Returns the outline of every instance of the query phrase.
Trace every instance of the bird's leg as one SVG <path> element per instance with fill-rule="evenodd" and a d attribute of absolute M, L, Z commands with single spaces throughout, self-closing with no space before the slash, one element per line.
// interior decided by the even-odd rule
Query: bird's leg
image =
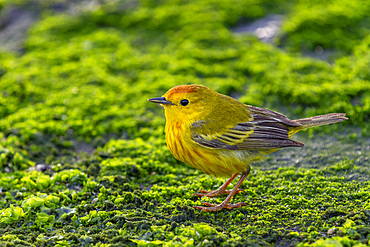
<path fill-rule="evenodd" d="M 209 207 L 198 206 L 194 206 L 194 208 L 200 209 L 203 211 L 208 211 L 206 212 L 214 211 L 218 211 L 224 208 L 231 209 L 242 206 L 247 205 L 246 203 L 242 202 L 241 202 L 234 204 L 229 204 L 230 201 L 232 197 L 236 192 L 248 175 L 250 171 L 250 167 L 248 167 L 248 170 L 242 173 L 242 175 L 238 182 L 235 186 L 231 192 L 224 201 L 220 204 L 212 204 L 207 202 L 203 202 L 201 203 Z"/>
<path fill-rule="evenodd" d="M 226 189 L 228 186 L 235 178 L 239 173 L 236 173 L 231 177 L 221 186 L 216 190 L 213 191 L 199 190 L 195 193 L 192 195 L 199 197 L 207 196 L 208 197 L 213 197 L 225 194 L 230 194 L 231 192 L 231 190 L 226 190 Z M 234 193 L 245 192 L 243 191 L 245 190 L 239 189 Z"/>

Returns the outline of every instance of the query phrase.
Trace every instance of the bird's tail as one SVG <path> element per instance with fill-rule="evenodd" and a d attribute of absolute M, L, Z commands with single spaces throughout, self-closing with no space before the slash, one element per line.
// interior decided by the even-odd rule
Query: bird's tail
<path fill-rule="evenodd" d="M 329 124 L 331 124 L 347 120 L 349 118 L 345 117 L 346 114 L 344 113 L 330 113 L 330 114 L 315 116 L 313 117 L 294 120 L 294 122 L 298 123 L 302 126 L 294 127 L 289 133 L 291 136 L 300 130 L 318 126 Z"/>

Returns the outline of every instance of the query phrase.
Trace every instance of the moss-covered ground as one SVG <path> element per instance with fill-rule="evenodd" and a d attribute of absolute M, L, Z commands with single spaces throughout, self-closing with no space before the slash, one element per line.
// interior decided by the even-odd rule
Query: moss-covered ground
<path fill-rule="evenodd" d="M 225 1 L 211 0 L 189 1 L 172 0 L 166 1 L 82 1 L 80 5 L 73 1 L 16 1 L 0 0 L 0 10 L 4 12 L 12 8 L 29 9 L 30 4 L 39 11 L 38 19 L 27 32 L 22 49 L 16 51 L 0 50 L 0 245 L 5 246 L 239 246 L 247 245 L 268 246 L 314 245 L 319 246 L 361 246 L 370 242 L 370 124 L 370 2 L 365 0 L 314 1 L 310 0 L 285 1 L 281 0 Z M 349 121 L 300 133 L 294 138 L 307 143 L 304 148 L 291 148 L 278 151 L 262 162 L 252 165 L 252 172 L 241 187 L 246 191 L 235 196 L 233 201 L 244 201 L 248 205 L 241 208 L 210 213 L 192 209 L 202 201 L 221 202 L 224 198 L 196 198 L 191 195 L 198 189 L 213 189 L 224 183 L 225 179 L 208 176 L 176 160 L 167 149 L 164 138 L 164 112 L 159 106 L 147 102 L 148 98 L 161 96 L 172 86 L 189 83 L 204 84 L 222 93 L 230 95 L 245 103 L 277 110 L 294 119 L 332 112 L 346 112 Z M 233 28 L 273 14 L 283 16 L 282 28 L 272 44 L 263 43 L 251 34 L 232 32 Z M 330 51 L 327 60 L 318 60 L 305 55 Z"/>

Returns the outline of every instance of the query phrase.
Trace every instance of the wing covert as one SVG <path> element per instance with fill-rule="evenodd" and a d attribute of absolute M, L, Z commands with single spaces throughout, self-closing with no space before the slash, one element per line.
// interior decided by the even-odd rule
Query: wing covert
<path fill-rule="evenodd" d="M 305 145 L 303 143 L 292 140 L 289 139 L 289 130 L 288 126 L 297 126 L 297 123 L 290 120 L 282 114 L 261 108 L 257 108 L 253 107 L 252 112 L 253 120 L 244 123 L 240 123 L 229 129 L 224 133 L 204 134 L 197 133 L 192 136 L 193 141 L 204 147 L 216 149 L 241 150 L 259 150 L 296 146 L 301 147 Z M 260 111 L 262 109 L 265 111 Z"/>

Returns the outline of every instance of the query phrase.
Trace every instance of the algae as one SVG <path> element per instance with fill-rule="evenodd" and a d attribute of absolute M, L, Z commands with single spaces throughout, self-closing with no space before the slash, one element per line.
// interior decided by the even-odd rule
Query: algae
<path fill-rule="evenodd" d="M 68 7 L 69 1 L 53 1 L 39 5 L 41 15 L 28 31 L 22 52 L 0 50 L 0 241 L 3 246 L 227 246 L 289 246 L 293 245 L 340 246 L 359 246 L 370 243 L 370 203 L 369 122 L 370 104 L 370 62 L 369 4 L 365 1 L 341 1 L 342 4 L 305 1 L 179 1 L 86 1 L 86 8 Z M 246 193 L 237 194 L 233 201 L 245 201 L 247 206 L 231 211 L 225 210 L 214 213 L 201 212 L 192 208 L 204 201 L 219 203 L 225 198 L 196 198 L 191 195 L 199 189 L 216 189 L 225 179 L 208 176 L 176 160 L 165 145 L 163 110 L 147 102 L 148 98 L 160 96 L 172 86 L 188 83 L 204 84 L 222 93 L 234 96 L 245 103 L 277 110 L 295 119 L 331 112 L 346 112 L 349 120 L 340 124 L 318 128 L 297 134 L 294 138 L 307 144 L 303 149 L 287 148 L 271 155 L 264 161 L 252 165 L 252 172 L 242 186 Z M 284 15 L 283 29 L 273 44 L 265 44 L 249 34 L 232 32 L 232 27 L 261 18 L 270 14 Z M 318 49 L 335 50 L 329 62 L 306 57 L 304 53 Z M 0 1 L 0 10 L 13 5 L 22 6 L 28 1 Z"/>

